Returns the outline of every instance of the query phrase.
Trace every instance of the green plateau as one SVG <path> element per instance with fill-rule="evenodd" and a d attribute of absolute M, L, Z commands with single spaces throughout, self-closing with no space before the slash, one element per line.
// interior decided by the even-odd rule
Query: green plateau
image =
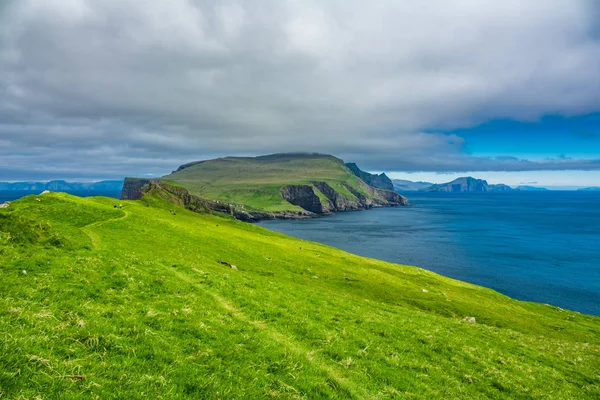
<path fill-rule="evenodd" d="M 0 211 L 0 398 L 15 399 L 269 399 L 600 399 L 600 319 L 547 305 L 514 300 L 488 289 L 447 278 L 425 270 L 361 257 L 319 244 L 288 237 L 216 212 L 198 213 L 184 209 L 172 192 L 157 184 L 148 185 L 139 200 L 120 201 L 103 197 L 80 198 L 61 193 L 24 197 Z M 246 192 L 236 192 L 234 183 L 192 187 L 216 200 L 218 193 L 231 193 L 232 201 Z M 293 179 L 301 184 L 311 178 L 298 175 Z M 186 168 L 172 176 L 184 179 Z"/>

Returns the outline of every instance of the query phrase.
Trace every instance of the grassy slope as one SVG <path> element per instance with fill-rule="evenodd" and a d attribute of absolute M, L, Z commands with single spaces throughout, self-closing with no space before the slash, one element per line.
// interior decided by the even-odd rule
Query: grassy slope
<path fill-rule="evenodd" d="M 0 213 L 0 398 L 266 398 L 520 398 L 577 399 L 600 398 L 600 319 L 539 304 L 514 301 L 491 290 L 449 279 L 424 270 L 363 258 L 322 245 L 294 239 L 249 224 L 177 209 L 153 195 L 140 202 L 123 202 L 123 209 L 113 209 L 114 200 L 103 198 L 82 199 L 61 193 L 20 199 Z M 463 316 L 476 316 L 478 324 L 460 322 Z M 219 260 L 235 264 L 237 271 L 220 264 Z"/>
<path fill-rule="evenodd" d="M 277 155 L 249 158 L 231 157 L 209 160 L 164 177 L 167 181 L 176 183 L 186 188 L 192 193 L 210 200 L 219 200 L 234 204 L 243 204 L 258 210 L 275 211 L 293 210 L 298 211 L 302 209 L 289 203 L 282 198 L 279 191 L 282 186 L 309 183 L 316 180 L 326 182 L 338 192 L 352 199 L 356 199 L 348 190 L 341 186 L 339 182 L 345 182 L 368 197 L 358 185 L 358 179 L 344 165 L 342 161 L 332 156 L 320 155 L 291 155 L 281 154 Z"/>

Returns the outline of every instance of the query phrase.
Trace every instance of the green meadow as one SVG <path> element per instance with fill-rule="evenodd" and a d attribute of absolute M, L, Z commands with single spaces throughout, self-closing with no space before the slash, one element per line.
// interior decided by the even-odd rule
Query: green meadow
<path fill-rule="evenodd" d="M 262 228 L 217 215 L 196 214 L 173 205 L 157 189 L 139 201 L 121 201 L 105 198 L 80 198 L 60 193 L 25 197 L 0 212 L 0 399 L 269 399 L 600 399 L 600 319 L 547 305 L 513 300 L 489 289 L 446 278 L 423 269 L 359 257 L 334 248 L 281 235 Z M 462 320 L 474 316 L 476 323 Z"/>

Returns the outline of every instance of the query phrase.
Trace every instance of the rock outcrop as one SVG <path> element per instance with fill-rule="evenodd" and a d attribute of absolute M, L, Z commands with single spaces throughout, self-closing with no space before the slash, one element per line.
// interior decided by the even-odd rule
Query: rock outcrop
<path fill-rule="evenodd" d="M 331 209 L 337 211 L 344 211 L 364 209 L 366 207 L 360 204 L 360 202 L 352 201 L 345 196 L 336 192 L 330 185 L 325 182 L 318 182 L 316 181 L 311 183 L 314 186 L 325 196 L 326 196 L 329 202 L 332 206 Z"/>
<path fill-rule="evenodd" d="M 120 198 L 123 200 L 138 200 L 142 198 L 144 193 L 142 189 L 151 184 L 152 183 L 158 183 L 158 181 L 154 180 L 134 178 L 125 178 Z"/>
<path fill-rule="evenodd" d="M 282 197 L 287 201 L 308 211 L 315 214 L 326 214 L 334 212 L 360 210 L 383 206 L 402 206 L 408 204 L 407 199 L 400 195 L 394 192 L 375 188 L 361 182 L 361 189 L 368 193 L 369 197 L 365 196 L 359 191 L 347 184 L 342 184 L 343 189 L 349 191 L 353 196 L 349 197 L 342 194 L 337 191 L 326 182 L 318 181 L 314 181 L 309 185 L 292 185 L 281 188 Z M 325 200 L 319 197 L 315 190 L 327 198 Z"/>
<path fill-rule="evenodd" d="M 363 203 L 366 208 L 369 208 L 375 206 L 404 206 L 408 205 L 408 200 L 404 196 L 392 191 L 378 189 L 364 183 L 359 187 L 371 196 L 371 198 L 367 198 L 360 192 L 348 185 L 344 185 L 347 190 L 349 191 Z"/>
<path fill-rule="evenodd" d="M 394 191 L 394 186 L 392 180 L 384 173 L 378 175 L 369 173 L 361 170 L 355 163 L 345 163 L 346 167 L 355 175 L 361 179 L 366 183 L 372 187 L 380 189 Z"/>
<path fill-rule="evenodd" d="M 300 207 L 310 212 L 318 214 L 331 212 L 334 208 L 330 201 L 323 204 L 313 189 L 313 187 L 309 185 L 290 185 L 281 188 L 280 193 L 285 200 L 292 204 Z"/>

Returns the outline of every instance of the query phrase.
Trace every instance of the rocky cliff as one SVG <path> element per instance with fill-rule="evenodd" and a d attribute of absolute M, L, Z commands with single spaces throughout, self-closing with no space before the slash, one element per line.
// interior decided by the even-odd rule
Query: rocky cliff
<path fill-rule="evenodd" d="M 299 206 L 308 211 L 315 214 L 326 214 L 341 211 L 365 210 L 373 207 L 394 206 L 404 206 L 409 203 L 406 198 L 392 191 L 378 189 L 361 182 L 360 189 L 367 193 L 368 197 L 351 186 L 342 183 L 341 187 L 352 194 L 352 196 L 347 196 L 337 191 L 326 182 L 318 181 L 314 181 L 309 185 L 290 185 L 282 188 L 281 193 L 285 200 L 293 204 Z M 318 194 L 322 194 L 321 198 Z"/>
<path fill-rule="evenodd" d="M 276 219 L 299 219 L 313 217 L 318 214 L 307 211 L 286 211 L 275 213 L 245 210 L 230 204 L 203 199 L 190 193 L 186 189 L 172 185 L 164 181 L 133 178 L 126 178 L 124 184 L 121 196 L 122 200 L 138 200 L 143 199 L 144 195 L 151 191 L 159 194 L 159 196 L 168 201 L 181 206 L 193 212 L 206 213 L 211 213 L 215 212 L 228 214 L 239 220 L 247 222 L 256 222 L 261 220 Z"/>
<path fill-rule="evenodd" d="M 122 200 L 141 200 L 148 191 L 158 191 L 161 197 L 173 203 L 195 212 L 207 213 L 216 212 L 229 214 L 242 221 L 251 222 L 268 219 L 300 219 L 326 215 L 339 211 L 362 210 L 374 207 L 389 206 L 403 206 L 409 204 L 406 198 L 394 192 L 378 189 L 363 183 L 360 188 L 368 193 L 369 198 L 347 184 L 343 188 L 353 194 L 353 198 L 337 193 L 328 183 L 316 181 L 308 185 L 288 185 L 280 189 L 281 195 L 286 201 L 303 209 L 305 211 L 290 211 L 268 212 L 246 209 L 240 206 L 217 201 L 206 200 L 190 193 L 187 189 L 175 186 L 164 181 L 151 179 L 126 178 L 124 184 L 121 196 Z"/>
<path fill-rule="evenodd" d="M 283 198 L 290 203 L 300 207 L 312 213 L 319 214 L 333 211 L 334 208 L 330 201 L 323 204 L 311 185 L 290 185 L 281 188 L 280 191 Z"/>
<path fill-rule="evenodd" d="M 384 173 L 378 175 L 369 173 L 361 170 L 355 163 L 345 163 L 346 167 L 354 174 L 361 179 L 366 183 L 371 186 L 380 189 L 394 191 L 394 186 L 392 180 Z"/>
<path fill-rule="evenodd" d="M 121 193 L 121 200 L 138 200 L 142 198 L 144 193 L 143 189 L 152 183 L 158 183 L 158 180 L 154 180 L 135 178 L 125 178 L 123 186 Z"/>

